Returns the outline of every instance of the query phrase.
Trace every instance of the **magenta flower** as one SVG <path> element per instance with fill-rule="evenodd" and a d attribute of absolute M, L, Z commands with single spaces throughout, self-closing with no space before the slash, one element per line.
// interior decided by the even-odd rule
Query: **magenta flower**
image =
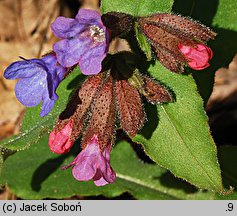
<path fill-rule="evenodd" d="M 63 169 L 66 169 L 71 166 L 74 166 L 72 170 L 72 171 L 74 178 L 80 181 L 87 181 L 92 179 L 94 182 L 96 186 L 103 186 L 107 184 L 112 183 L 116 180 L 116 175 L 110 165 L 110 157 L 111 145 L 107 145 L 104 151 L 101 151 L 99 147 L 98 140 L 98 136 L 94 135 L 91 141 L 79 154 L 74 160 L 74 161 L 67 166 L 63 167 Z"/>
<path fill-rule="evenodd" d="M 184 55 L 188 62 L 189 67 L 195 70 L 202 70 L 210 66 L 210 65 L 208 62 L 212 59 L 213 55 L 213 51 L 208 47 L 202 44 L 197 44 L 197 46 L 196 47 L 181 45 L 183 44 L 179 44 L 178 47 L 181 53 Z"/>
<path fill-rule="evenodd" d="M 56 131 L 53 130 L 50 134 L 49 139 L 49 146 L 51 151 L 57 154 L 62 154 L 68 152 L 72 146 L 74 142 L 74 141 L 70 139 L 70 137 L 72 132 L 73 122 L 71 119 L 61 130 L 56 132 Z"/>
<path fill-rule="evenodd" d="M 54 43 L 53 49 L 57 56 L 57 58 L 60 64 L 65 67 L 70 67 L 78 63 L 83 74 L 87 75 L 98 74 L 101 70 L 101 63 L 105 57 L 108 50 L 109 39 L 108 38 L 108 33 L 105 26 L 102 23 L 100 14 L 97 11 L 85 9 L 80 9 L 75 19 L 69 18 L 59 17 L 52 23 L 51 28 L 57 38 L 63 39 L 55 44 Z"/>
<path fill-rule="evenodd" d="M 42 101 L 42 110 L 40 114 L 41 118 L 50 112 L 53 107 L 55 102 L 58 98 L 58 95 L 56 94 L 56 90 L 59 84 L 62 80 L 67 69 L 58 64 L 55 54 L 50 54 L 45 56 L 41 59 L 34 59 L 19 61 L 15 62 L 8 66 L 4 73 L 4 77 L 7 79 L 19 79 L 15 87 L 15 93 L 18 100 L 25 106 L 29 107 L 33 107 L 37 105 Z"/>

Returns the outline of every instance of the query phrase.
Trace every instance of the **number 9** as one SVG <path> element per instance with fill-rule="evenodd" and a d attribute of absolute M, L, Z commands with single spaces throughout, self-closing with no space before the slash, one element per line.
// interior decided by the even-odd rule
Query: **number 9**
<path fill-rule="evenodd" d="M 233 203 L 228 203 L 228 211 L 232 211 L 233 209 Z"/>

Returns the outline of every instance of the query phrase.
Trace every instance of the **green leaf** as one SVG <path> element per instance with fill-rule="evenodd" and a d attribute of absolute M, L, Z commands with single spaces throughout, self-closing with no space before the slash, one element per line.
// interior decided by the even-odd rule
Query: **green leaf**
<path fill-rule="evenodd" d="M 152 60 L 152 52 L 151 47 L 145 36 L 139 31 L 139 28 L 137 22 L 136 22 L 134 27 L 135 29 L 136 37 L 140 48 L 145 54 L 148 61 Z"/>
<path fill-rule="evenodd" d="M 3 184 L 4 186 L 4 182 L 1 181 L 2 180 L 1 176 L 2 174 L 2 170 L 4 166 L 4 162 L 8 156 L 9 156 L 15 153 L 16 152 L 2 147 L 0 146 L 0 189 Z"/>
<path fill-rule="evenodd" d="M 237 31 L 237 25 L 236 20 L 237 16 L 236 11 L 237 5 L 237 1 L 233 0 L 222 0 L 218 2 L 218 4 L 217 9 L 212 22 L 212 25 L 215 26 L 231 30 L 233 30 Z"/>
<path fill-rule="evenodd" d="M 114 197 L 126 192 L 130 192 L 136 199 L 212 199 L 214 194 L 206 192 L 202 192 L 185 182 L 180 181 L 174 178 L 170 173 L 154 164 L 146 164 L 140 161 L 130 145 L 124 141 L 117 143 L 112 152 L 111 159 L 111 163 L 117 174 L 117 178 L 116 183 L 102 187 L 96 187 L 92 181 L 88 182 L 78 182 L 73 177 L 70 169 L 61 171 L 60 166 L 69 164 L 74 158 L 79 145 L 75 144 L 73 151 L 68 154 L 59 156 L 50 152 L 47 143 L 47 134 L 41 138 L 37 144 L 33 145 L 28 149 L 17 153 L 6 160 L 1 181 L 6 183 L 12 192 L 21 198 L 28 199 L 32 199 L 55 198 L 59 199 L 76 195 L 87 196 L 103 195 L 109 197 Z"/>
<path fill-rule="evenodd" d="M 13 150 L 23 150 L 27 148 L 38 141 L 42 135 L 49 132 L 52 128 L 58 116 L 63 110 L 66 106 L 69 96 L 72 92 L 75 85 L 79 85 L 78 83 L 76 84 L 74 80 L 78 80 L 81 75 L 79 70 L 74 70 L 66 79 L 62 81 L 57 90 L 59 97 L 58 101 L 56 102 L 54 107 L 52 111 L 46 116 L 42 118 L 39 114 L 41 109 L 41 105 L 33 108 L 27 108 L 23 121 L 20 135 L 12 137 L 4 141 L 0 142 L 0 146 L 6 148 Z"/>
<path fill-rule="evenodd" d="M 218 5 L 216 13 L 212 21 L 212 25 L 218 34 L 217 38 L 215 42 L 213 42 L 214 52 L 218 58 L 216 58 L 216 61 L 221 61 L 221 67 L 222 66 L 227 66 L 230 62 L 236 53 L 237 51 L 237 43 L 235 42 L 237 37 L 237 21 L 236 23 L 237 17 L 236 11 L 237 5 L 237 1 L 235 0 L 221 0 Z M 220 65 L 220 63 L 217 62 L 216 64 Z"/>
<path fill-rule="evenodd" d="M 170 12 L 173 2 L 173 0 L 123 0 L 124 1 L 116 0 L 112 0 L 114 1 L 108 0 L 102 0 L 101 7 L 102 13 L 105 13 L 113 11 L 117 12 L 121 12 L 133 15 L 134 16 L 145 16 L 161 12 Z"/>
<path fill-rule="evenodd" d="M 148 121 L 141 133 L 134 138 L 133 141 L 143 144 L 145 152 L 150 158 L 163 167 L 167 168 L 176 176 L 184 179 L 196 186 L 203 189 L 208 189 L 216 191 L 222 191 L 222 184 L 220 170 L 217 159 L 216 147 L 211 136 L 207 120 L 207 117 L 203 108 L 203 102 L 197 92 L 195 83 L 191 75 L 181 75 L 172 73 L 158 63 L 154 64 L 156 65 L 150 67 L 148 70 L 152 76 L 173 90 L 176 100 L 174 103 L 169 103 L 164 105 L 150 106 L 147 107 L 146 112 L 148 116 Z"/>

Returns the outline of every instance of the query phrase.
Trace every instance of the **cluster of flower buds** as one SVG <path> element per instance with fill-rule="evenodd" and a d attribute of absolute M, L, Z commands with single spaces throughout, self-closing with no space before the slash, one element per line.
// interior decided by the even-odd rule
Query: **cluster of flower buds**
<path fill-rule="evenodd" d="M 141 76 L 137 70 L 129 79 L 125 79 L 121 71 L 121 66 L 115 62 L 108 70 L 87 78 L 78 90 L 74 94 L 71 98 L 65 110 L 61 113 L 49 138 L 49 145 L 51 150 L 55 153 L 60 154 L 68 152 L 78 137 L 82 135 L 82 150 L 74 161 L 67 167 L 74 166 L 73 171 L 74 177 L 79 180 L 86 180 L 93 179 L 96 185 L 103 185 L 115 181 L 115 174 L 112 168 L 110 167 L 109 154 L 114 143 L 116 118 L 119 120 L 121 128 L 126 132 L 129 137 L 134 137 L 143 126 L 145 119 L 141 95 L 145 96 L 147 100 L 153 103 L 172 102 L 172 97 L 166 88 L 161 85 L 157 82 L 146 76 Z"/>
<path fill-rule="evenodd" d="M 209 61 L 212 57 L 212 50 L 205 45 L 208 40 L 214 38 L 215 34 L 208 28 L 187 18 L 169 14 L 157 14 L 147 17 L 140 17 L 136 18 L 126 14 L 114 12 L 106 14 L 101 18 L 100 14 L 96 11 L 85 9 L 80 9 L 75 19 L 59 17 L 52 23 L 51 27 L 56 37 L 60 39 L 53 47 L 53 51 L 39 59 L 23 59 L 13 63 L 5 70 L 4 75 L 6 79 L 19 79 L 15 89 L 16 96 L 23 105 L 31 107 L 38 105 L 42 100 L 42 110 L 40 115 L 43 117 L 49 113 L 58 97 L 56 90 L 59 84 L 77 64 L 83 74 L 89 76 L 71 97 L 65 109 L 58 118 L 49 138 L 49 146 L 52 152 L 59 154 L 67 153 L 78 138 L 82 137 L 81 151 L 74 161 L 62 169 L 73 166 L 73 176 L 80 181 L 87 181 L 92 179 L 97 186 L 102 186 L 115 181 L 116 175 L 110 164 L 110 153 L 115 140 L 116 125 L 120 123 L 120 126 L 129 137 L 134 137 L 144 125 L 146 115 L 143 108 L 142 95 L 152 104 L 173 102 L 172 94 L 160 83 L 140 73 L 137 66 L 131 67 L 126 60 L 126 52 L 115 54 L 106 61 L 107 65 L 101 63 L 107 55 L 110 41 L 116 37 L 126 37 L 137 22 L 140 31 L 144 34 L 151 46 L 157 59 L 170 70 L 179 73 L 183 71 L 185 65 L 197 70 L 201 70 L 209 66 Z"/>
<path fill-rule="evenodd" d="M 198 23 L 187 18 L 175 15 L 169 14 L 158 14 L 147 17 L 142 17 L 138 18 L 138 23 L 141 30 L 145 35 L 150 42 L 153 50 L 158 59 L 165 67 L 174 72 L 179 73 L 184 71 L 184 66 L 187 65 L 191 68 L 195 70 L 200 70 L 204 69 L 209 66 L 209 61 L 212 57 L 213 53 L 211 49 L 205 45 L 207 41 L 214 38 L 216 34 L 212 31 L 206 27 Z"/>
<path fill-rule="evenodd" d="M 201 70 L 207 68 L 209 65 L 209 61 L 213 58 L 213 53 L 211 49 L 204 44 L 209 40 L 215 38 L 216 34 L 205 26 L 188 18 L 172 14 L 164 14 L 162 13 L 153 15 L 146 17 L 138 17 L 136 20 L 130 15 L 122 13 L 110 12 L 101 17 L 107 28 L 112 29 L 113 35 L 120 36 L 132 30 L 135 22 L 137 23 L 139 30 L 146 38 L 152 48 L 154 54 L 161 64 L 172 72 L 181 73 L 184 71 L 184 66 L 188 66 L 195 70 Z M 121 22 L 117 22 L 121 16 L 122 18 Z"/>

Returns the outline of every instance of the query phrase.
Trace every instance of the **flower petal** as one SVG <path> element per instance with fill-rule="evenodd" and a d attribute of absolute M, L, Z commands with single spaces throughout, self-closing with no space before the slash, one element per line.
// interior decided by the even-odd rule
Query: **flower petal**
<path fill-rule="evenodd" d="M 52 109 L 54 107 L 55 101 L 55 100 L 50 99 L 48 93 L 43 99 L 41 110 L 40 116 L 43 117 L 47 115 Z"/>
<path fill-rule="evenodd" d="M 94 182 L 96 186 L 103 186 L 107 184 L 113 183 L 116 179 L 116 175 L 112 168 L 111 168 L 109 164 L 107 164 L 106 168 L 102 174 L 102 171 L 101 170 L 97 170 L 97 172 L 95 176 L 93 178 Z"/>
<path fill-rule="evenodd" d="M 93 177 L 96 175 L 98 165 L 97 160 L 98 162 L 98 155 L 100 155 L 101 154 L 98 143 L 98 139 L 99 138 L 95 137 L 91 140 L 91 143 L 86 146 L 86 148 L 81 151 L 74 161 L 75 161 L 76 165 L 74 166 L 72 171 L 74 178 L 75 178 L 80 181 L 87 181 L 94 178 Z"/>
<path fill-rule="evenodd" d="M 103 186 L 110 183 L 107 181 L 106 180 L 102 175 L 100 171 L 97 170 L 97 172 L 93 179 L 95 185 L 98 186 Z"/>
<path fill-rule="evenodd" d="M 213 54 L 212 50 L 208 47 L 202 44 L 197 44 L 197 46 L 195 47 L 182 45 L 180 43 L 178 47 L 181 52 L 186 58 L 188 60 L 188 64 L 190 67 L 191 68 L 195 70 L 201 70 L 206 68 L 210 66 L 210 64 L 208 63 L 211 58 L 212 58 Z"/>
<path fill-rule="evenodd" d="M 101 71 L 102 67 L 102 62 L 106 55 L 105 51 L 106 47 L 106 46 L 104 43 L 97 46 L 89 48 L 87 51 L 80 59 L 79 64 L 79 66 L 83 74 L 88 75 L 92 75 L 97 74 Z"/>
<path fill-rule="evenodd" d="M 88 22 L 93 21 L 91 22 L 96 21 L 97 21 L 102 24 L 101 17 L 101 16 L 99 12 L 95 10 L 85 9 L 83 9 L 83 8 L 79 10 L 77 15 L 76 15 L 75 19 L 77 19 L 80 23 L 84 21 L 88 23 Z"/>
<path fill-rule="evenodd" d="M 101 170 L 102 177 L 106 182 L 111 183 L 115 181 L 116 177 L 116 175 L 113 169 L 111 168 L 110 163 L 110 155 L 111 147 L 109 143 L 102 154 L 102 157 L 98 161 L 100 172 Z"/>
<path fill-rule="evenodd" d="M 111 146 L 106 147 L 105 151 L 102 153 L 99 147 L 98 139 L 98 135 L 94 135 L 89 144 L 87 144 L 86 148 L 82 150 L 74 160 L 74 161 L 67 166 L 64 166 L 63 169 L 66 169 L 71 166 L 74 166 L 72 170 L 72 171 L 74 178 L 80 181 L 87 181 L 93 179 L 95 184 L 98 186 L 102 186 L 111 183 L 115 181 L 116 177 L 115 173 L 110 166 L 110 155 Z"/>
<path fill-rule="evenodd" d="M 4 76 L 7 79 L 11 79 L 28 78 L 33 76 L 36 74 L 40 73 L 45 70 L 46 67 L 45 66 L 43 60 L 33 59 L 32 60 L 28 60 L 18 61 L 13 63 L 5 69 Z"/>
<path fill-rule="evenodd" d="M 45 63 L 48 69 L 47 72 L 47 78 L 49 95 L 50 99 L 56 100 L 58 99 L 58 95 L 56 94 L 56 90 L 58 86 L 63 79 L 65 72 L 66 74 L 67 69 L 58 64 L 57 65 L 57 60 L 56 55 L 52 54 L 44 57 L 42 59 Z"/>
<path fill-rule="evenodd" d="M 66 67 L 70 67 L 78 63 L 80 58 L 84 55 L 85 51 L 86 51 L 89 49 L 90 39 L 85 37 L 86 38 L 78 38 L 67 40 L 62 40 L 54 44 L 53 49 L 56 54 L 58 61 L 62 66 Z"/>
<path fill-rule="evenodd" d="M 51 151 L 57 154 L 62 154 L 68 152 L 72 146 L 74 142 L 71 140 L 70 139 L 72 131 L 73 123 L 73 121 L 71 120 L 62 128 L 63 129 L 57 132 L 57 134 L 54 130 L 50 133 L 49 140 L 49 146 Z"/>
<path fill-rule="evenodd" d="M 86 156 L 82 156 L 77 160 L 77 164 L 73 167 L 72 171 L 74 178 L 80 181 L 87 181 L 91 179 L 95 176 L 97 170 L 96 165 L 96 157 L 95 155 L 89 156 L 90 155 Z"/>
<path fill-rule="evenodd" d="M 46 72 L 42 71 L 39 72 L 39 73 L 32 77 L 19 80 L 15 87 L 15 92 L 16 96 L 21 103 L 25 106 L 32 107 L 38 105 L 42 99 L 43 95 L 45 92 L 45 88 L 47 88 L 46 77 Z"/>
<path fill-rule="evenodd" d="M 51 28 L 55 36 L 59 38 L 64 39 L 68 38 L 73 37 L 84 30 L 85 28 L 85 26 L 81 24 L 76 20 L 71 18 L 67 18 L 60 16 L 51 24 Z"/>

